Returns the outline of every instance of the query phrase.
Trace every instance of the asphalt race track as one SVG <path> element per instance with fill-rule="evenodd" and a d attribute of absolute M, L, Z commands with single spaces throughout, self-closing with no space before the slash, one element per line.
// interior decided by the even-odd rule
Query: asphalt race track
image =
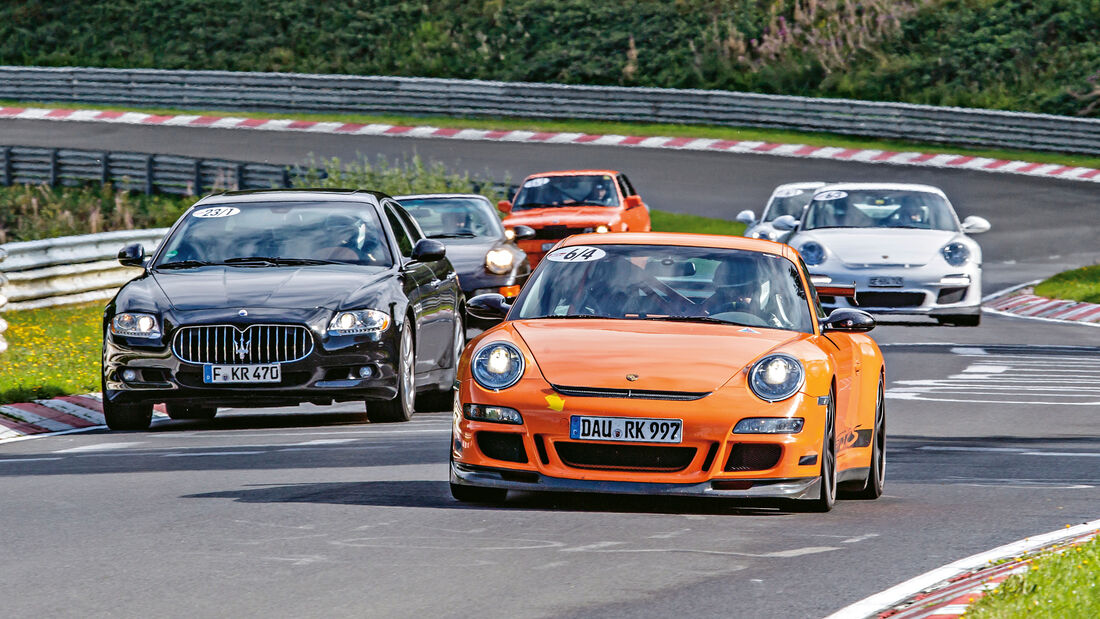
<path fill-rule="evenodd" d="M 799 514 L 721 501 L 566 495 L 513 495 L 503 507 L 463 506 L 450 498 L 446 479 L 450 413 L 423 413 L 407 424 L 367 425 L 360 406 L 225 411 L 212 423 L 166 421 L 140 433 L 91 432 L 0 444 L 0 579 L 7 584 L 1 607 L 5 616 L 298 616 L 567 617 L 669 616 L 818 617 L 935 567 L 1011 541 L 1097 518 L 1100 488 L 1100 329 L 986 316 L 979 329 L 885 324 L 873 332 L 888 357 L 888 465 L 886 495 L 876 502 L 843 501 L 829 514 Z M 801 178 L 926 181 L 944 188 L 961 213 L 986 216 L 995 228 L 978 239 L 986 250 L 986 292 L 1093 261 L 1099 191 L 1095 185 L 959 171 L 932 170 L 728 154 L 546 145 L 528 145 L 18 121 L 0 122 L 3 143 L 161 152 L 295 163 L 310 154 L 347 158 L 358 152 L 402 157 L 413 150 L 458 168 L 514 179 L 540 169 L 597 166 L 624 169 L 654 208 L 726 217 L 761 204 L 774 184 Z"/>

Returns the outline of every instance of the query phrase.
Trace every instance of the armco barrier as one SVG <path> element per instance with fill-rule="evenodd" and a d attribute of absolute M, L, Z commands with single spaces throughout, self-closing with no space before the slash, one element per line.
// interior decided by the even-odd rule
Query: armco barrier
<path fill-rule="evenodd" d="M 768 95 L 723 91 L 566 85 L 427 78 L 206 71 L 0 66 L 0 99 L 34 102 L 66 102 L 197 109 L 427 114 L 562 118 L 765 127 L 1035 150 L 1100 154 L 1100 120 L 1039 114 L 881 102 Z"/>
<path fill-rule="evenodd" d="M 77 185 L 89 182 L 111 183 L 120 188 L 152 194 L 158 192 L 189 195 L 198 195 L 217 188 L 245 189 L 289 188 L 295 179 L 295 172 L 286 166 L 259 163 L 195 158 L 172 155 L 20 146 L 0 146 L 0 185 L 26 184 Z"/>
<path fill-rule="evenodd" d="M 3 264 L 3 274 L 7 280 L 2 291 L 8 303 L 0 311 L 30 309 L 110 298 L 120 286 L 140 273 L 141 269 L 122 267 L 117 261 L 117 253 L 123 246 L 133 243 L 142 243 L 151 253 L 166 233 L 167 228 L 157 229 L 121 231 L 11 243 L 0 247 L 0 252 L 7 251 L 7 257 Z"/>

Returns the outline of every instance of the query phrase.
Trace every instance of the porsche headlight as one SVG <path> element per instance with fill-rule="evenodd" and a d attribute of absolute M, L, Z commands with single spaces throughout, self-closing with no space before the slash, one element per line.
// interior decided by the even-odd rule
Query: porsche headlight
<path fill-rule="evenodd" d="M 825 250 L 822 245 L 814 241 L 808 241 L 799 247 L 799 252 L 806 264 L 812 266 L 821 264 L 825 259 Z"/>
<path fill-rule="evenodd" d="M 774 402 L 786 399 L 795 394 L 802 385 L 804 378 L 804 370 L 801 362 L 789 355 L 783 354 L 772 354 L 761 359 L 754 364 L 749 373 L 749 385 L 754 394 L 761 399 L 770 402 Z"/>
<path fill-rule="evenodd" d="M 497 274 L 504 274 L 509 272 L 512 268 L 514 261 L 514 254 L 506 249 L 501 248 L 497 248 L 488 251 L 486 255 L 486 268 L 491 272 Z"/>
<path fill-rule="evenodd" d="M 156 316 L 144 313 L 121 313 L 113 317 L 111 324 L 111 332 L 116 335 L 139 338 L 159 338 L 162 334 Z"/>
<path fill-rule="evenodd" d="M 385 331 L 390 323 L 389 315 L 378 310 L 366 309 L 367 310 L 341 311 L 336 313 L 329 324 L 328 331 L 329 335 L 350 335 Z"/>
<path fill-rule="evenodd" d="M 478 384 L 487 389 L 496 391 L 510 387 L 517 383 L 524 373 L 525 365 L 522 353 L 513 344 L 498 341 L 485 345 L 474 354 L 471 364 L 472 374 Z"/>
<path fill-rule="evenodd" d="M 941 248 L 941 253 L 946 261 L 949 265 L 957 267 L 965 265 L 970 258 L 970 250 L 963 242 L 953 242 Z"/>
<path fill-rule="evenodd" d="M 739 421 L 733 429 L 732 433 L 761 434 L 793 434 L 801 432 L 805 422 L 803 418 L 747 418 Z"/>
<path fill-rule="evenodd" d="M 751 238 L 766 240 L 772 240 L 770 234 L 765 230 L 757 230 L 750 234 Z"/>

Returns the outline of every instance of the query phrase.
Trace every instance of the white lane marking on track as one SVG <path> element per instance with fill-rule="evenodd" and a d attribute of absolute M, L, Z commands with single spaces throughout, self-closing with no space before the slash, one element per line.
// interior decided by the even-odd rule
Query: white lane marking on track
<path fill-rule="evenodd" d="M 144 442 L 138 441 L 139 442 L 117 443 L 104 443 L 92 445 L 88 445 L 72 448 L 52 451 L 52 453 L 61 454 L 78 453 L 100 451 L 108 451 L 128 448 L 144 444 Z"/>
<path fill-rule="evenodd" d="M 332 439 L 317 439 L 293 444 L 289 446 L 300 447 L 318 445 L 328 445 L 343 444 L 357 441 L 360 439 L 352 438 L 334 438 Z"/>
<path fill-rule="evenodd" d="M 51 461 L 60 460 L 63 458 L 57 457 L 37 457 L 35 458 L 10 458 L 0 459 L 0 464 L 9 463 L 29 462 L 46 461 Z"/>
<path fill-rule="evenodd" d="M 976 373 L 983 373 L 987 374 L 994 373 L 1002 373 L 1010 370 L 1009 366 L 997 365 L 986 365 L 976 364 L 965 369 L 964 372 L 969 373 L 973 372 Z"/>
<path fill-rule="evenodd" d="M 876 533 L 869 533 L 867 534 L 861 535 L 849 538 L 844 540 L 840 542 L 845 544 L 856 543 L 880 536 Z"/>
<path fill-rule="evenodd" d="M 1100 453 L 1070 452 L 1049 452 L 1027 451 L 1022 453 L 1019 455 L 1030 456 L 1045 456 L 1068 457 L 1100 457 Z"/>
<path fill-rule="evenodd" d="M 209 452 L 187 453 L 175 453 L 159 454 L 163 457 L 195 457 L 218 456 L 256 455 L 264 453 L 260 451 L 224 451 L 222 452 Z"/>
<path fill-rule="evenodd" d="M 581 552 L 597 550 L 623 544 L 626 542 L 614 541 L 603 541 L 582 546 L 569 548 L 561 548 L 560 551 L 565 552 Z"/>

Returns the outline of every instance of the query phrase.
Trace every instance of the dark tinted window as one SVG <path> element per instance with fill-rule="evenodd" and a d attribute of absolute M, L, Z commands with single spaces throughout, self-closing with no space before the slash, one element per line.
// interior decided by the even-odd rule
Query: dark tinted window
<path fill-rule="evenodd" d="M 411 257 L 413 245 L 409 235 L 400 219 L 391 207 L 387 204 L 385 211 L 399 248 L 401 254 L 405 257 Z"/>

